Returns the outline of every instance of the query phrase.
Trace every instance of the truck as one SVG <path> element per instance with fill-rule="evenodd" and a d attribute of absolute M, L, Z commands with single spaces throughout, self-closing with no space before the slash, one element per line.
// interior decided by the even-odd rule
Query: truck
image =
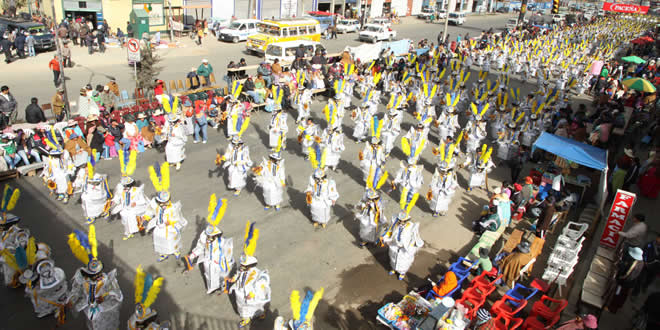
<path fill-rule="evenodd" d="M 17 31 L 17 33 L 21 33 L 28 32 L 35 38 L 35 50 L 44 51 L 53 50 L 55 47 L 55 40 L 54 36 L 44 24 L 35 22 L 18 19 L 1 17 L 0 20 L 0 33 L 6 33 L 4 32 L 12 33 L 13 31 Z"/>
<path fill-rule="evenodd" d="M 368 24 L 364 26 L 364 28 L 359 34 L 359 40 L 363 41 L 367 41 L 373 43 L 383 40 L 393 40 L 396 36 L 396 31 L 392 30 L 391 28 L 384 25 Z"/>

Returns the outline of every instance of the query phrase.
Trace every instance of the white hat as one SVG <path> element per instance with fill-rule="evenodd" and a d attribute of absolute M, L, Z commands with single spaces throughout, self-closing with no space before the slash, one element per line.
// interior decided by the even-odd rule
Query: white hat
<path fill-rule="evenodd" d="M 406 212 L 402 210 L 401 210 L 397 216 L 398 219 L 401 220 L 406 220 L 410 219 L 410 215 Z"/>
<path fill-rule="evenodd" d="M 241 265 L 246 266 L 248 266 L 253 265 L 257 263 L 257 259 L 256 257 L 243 254 L 242 254 L 239 261 Z"/>
<path fill-rule="evenodd" d="M 202 62 L 203 63 L 208 63 L 208 60 L 207 59 L 203 59 Z"/>
<path fill-rule="evenodd" d="M 215 227 L 217 226 L 207 225 L 205 232 L 207 236 L 214 236 L 222 234 L 222 232 L 219 228 Z"/>
<path fill-rule="evenodd" d="M 630 256 L 634 259 L 639 261 L 643 260 L 643 251 L 641 248 L 637 247 L 629 247 L 628 252 Z"/>

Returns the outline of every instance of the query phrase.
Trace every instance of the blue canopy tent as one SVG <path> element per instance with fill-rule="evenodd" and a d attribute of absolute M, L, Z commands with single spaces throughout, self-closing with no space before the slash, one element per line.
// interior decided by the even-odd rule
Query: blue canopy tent
<path fill-rule="evenodd" d="M 594 169 L 601 171 L 600 185 L 596 199 L 602 208 L 606 195 L 606 188 L 608 166 L 607 164 L 608 154 L 607 150 L 599 148 L 580 142 L 567 138 L 558 136 L 544 131 L 533 144 L 532 152 L 537 148 L 542 149 L 572 162 Z"/>

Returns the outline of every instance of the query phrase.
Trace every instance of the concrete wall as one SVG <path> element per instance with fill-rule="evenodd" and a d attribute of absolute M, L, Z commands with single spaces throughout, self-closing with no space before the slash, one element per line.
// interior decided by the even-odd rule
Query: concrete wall
<path fill-rule="evenodd" d="M 104 17 L 108 22 L 113 32 L 116 32 L 116 28 L 119 27 L 126 33 L 126 23 L 129 19 L 130 13 L 133 7 L 133 0 L 102 0 L 100 7 Z M 52 17 L 53 15 L 51 7 L 52 1 L 54 1 L 57 21 L 59 23 L 64 16 L 64 1 L 60 0 L 42 0 L 43 2 L 42 11 L 47 15 Z M 164 25 L 156 26 L 151 26 L 151 31 L 162 31 L 167 29 L 167 16 L 164 19 Z M 183 0 L 171 0 L 171 5 L 175 7 L 183 5 Z M 167 0 L 164 0 L 164 15 L 167 15 L 168 11 L 167 9 L 168 5 Z M 210 13 L 210 9 L 205 10 Z"/>

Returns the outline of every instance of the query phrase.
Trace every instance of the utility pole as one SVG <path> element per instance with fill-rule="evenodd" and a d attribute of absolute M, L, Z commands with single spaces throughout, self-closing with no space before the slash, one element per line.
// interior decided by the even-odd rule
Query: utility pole
<path fill-rule="evenodd" d="M 254 0 L 248 0 L 248 5 L 247 12 L 248 10 L 247 18 L 249 19 L 253 17 L 252 14 L 252 1 Z"/>
<path fill-rule="evenodd" d="M 169 19 L 170 27 L 170 41 L 172 41 L 174 40 L 173 27 L 173 13 L 171 4 L 171 0 L 168 0 L 168 3 L 170 15 Z"/>
<path fill-rule="evenodd" d="M 331 0 L 331 5 L 330 12 L 334 14 L 335 12 L 335 0 Z"/>
<path fill-rule="evenodd" d="M 442 40 L 443 44 L 446 40 L 448 27 L 448 19 L 450 11 L 449 8 L 449 0 L 443 0 L 443 4 L 446 4 L 445 13 L 445 19 L 443 35 Z"/>
<path fill-rule="evenodd" d="M 55 32 L 54 37 L 55 42 L 57 51 L 58 59 L 60 70 L 61 76 L 60 74 L 61 83 L 64 93 L 64 98 L 66 119 L 69 120 L 70 118 L 70 106 L 68 98 L 68 94 L 66 86 L 66 81 L 64 71 L 64 67 L 62 62 L 61 49 L 60 41 L 57 32 Z M 51 6 L 53 17 L 53 22 L 57 23 L 56 12 L 54 4 L 54 1 L 51 1 Z"/>

